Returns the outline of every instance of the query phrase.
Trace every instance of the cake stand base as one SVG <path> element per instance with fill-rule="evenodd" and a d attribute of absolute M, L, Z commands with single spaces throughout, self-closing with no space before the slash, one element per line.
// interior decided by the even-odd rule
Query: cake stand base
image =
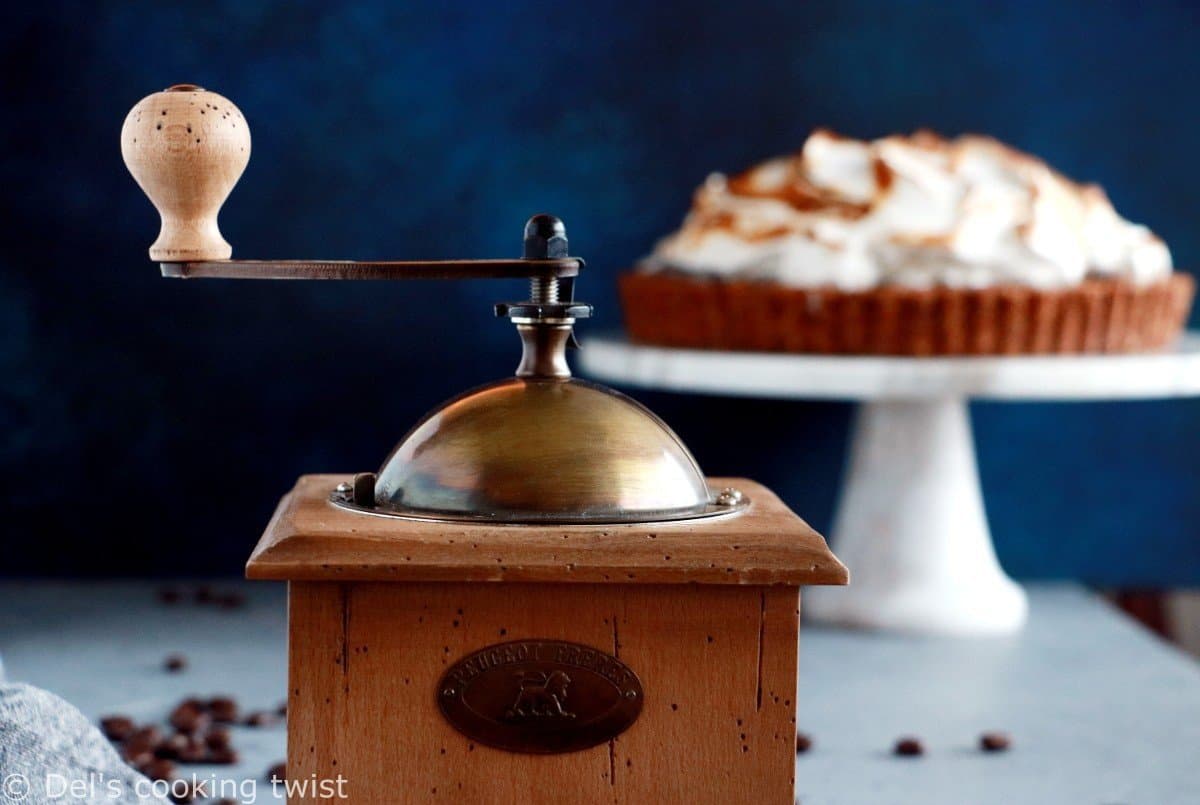
<path fill-rule="evenodd" d="M 805 596 L 805 615 L 816 621 L 860 627 L 961 635 L 1006 633 L 1018 630 L 1027 618 L 1025 593 L 1002 571 L 992 545 L 979 482 L 966 400 L 955 397 L 926 400 L 889 400 L 869 402 L 859 407 L 850 444 L 847 474 L 832 531 L 833 549 L 852 570 L 852 586 L 843 589 L 811 590 Z"/>
<path fill-rule="evenodd" d="M 601 379 L 661 390 L 779 398 L 852 400 L 861 402 L 851 439 L 848 469 L 831 535 L 834 549 L 851 571 L 850 587 L 836 590 L 815 589 L 805 593 L 805 616 L 824 622 L 890 630 L 963 635 L 1001 634 L 1019 629 L 1027 616 L 1024 592 L 999 568 L 986 521 L 966 400 L 1123 400 L 1200 396 L 1200 333 L 1185 333 L 1173 347 L 1155 353 L 1112 355 L 1025 355 L 941 357 L 859 356 L 693 350 L 631 344 L 622 338 L 588 338 L 580 356 L 584 368 Z"/>

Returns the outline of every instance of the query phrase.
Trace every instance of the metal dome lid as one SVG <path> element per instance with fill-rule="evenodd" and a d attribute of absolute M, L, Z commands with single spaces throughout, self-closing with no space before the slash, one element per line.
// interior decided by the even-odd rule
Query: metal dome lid
<path fill-rule="evenodd" d="M 728 492 L 724 498 L 711 492 L 693 456 L 674 432 L 644 406 L 611 389 L 575 379 L 513 378 L 492 383 L 457 397 L 423 418 L 397 445 L 373 481 L 371 512 L 429 519 L 526 523 L 621 523 L 695 518 L 735 511 L 740 501 Z M 353 505 L 353 488 L 335 494 L 342 505 Z"/>
<path fill-rule="evenodd" d="M 512 319 L 523 341 L 523 356 L 515 376 L 458 395 L 424 417 L 394 448 L 377 474 L 364 473 L 333 491 L 332 503 L 370 514 L 433 520 L 522 524 L 597 524 L 677 520 L 732 514 L 749 503 L 735 490 L 711 491 L 694 457 L 675 433 L 646 407 L 610 388 L 571 378 L 566 356 L 575 319 L 590 314 L 590 307 L 573 301 L 573 285 L 567 280 L 534 278 L 528 302 L 497 305 L 497 314 Z M 567 243 L 562 222 L 550 216 L 535 216 L 525 228 L 525 259 L 567 257 Z"/>

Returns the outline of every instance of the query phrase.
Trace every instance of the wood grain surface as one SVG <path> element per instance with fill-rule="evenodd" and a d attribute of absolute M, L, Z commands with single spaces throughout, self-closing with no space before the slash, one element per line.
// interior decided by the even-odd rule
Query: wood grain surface
<path fill-rule="evenodd" d="M 462 802 L 515 803 L 791 803 L 793 789 L 798 592 L 795 587 L 642 585 L 294 582 L 290 585 L 288 774 L 295 778 L 344 776 L 350 801 L 357 803 Z M 450 727 L 437 708 L 438 680 L 449 664 L 489 643 L 538 638 L 580 642 L 614 654 L 639 674 L 646 692 L 643 713 L 629 729 L 604 746 L 558 755 L 515 754 L 476 744 Z"/>
<path fill-rule="evenodd" d="M 179 85 L 145 97 L 131 109 L 122 127 L 121 148 L 126 166 L 161 215 L 161 230 L 149 253 L 152 261 L 227 260 L 233 251 L 218 229 L 218 212 L 248 163 L 251 147 L 249 127 L 238 108 L 226 98 L 193 85 Z"/>
<path fill-rule="evenodd" d="M 596 526 L 525 526 L 440 523 L 367 515 L 338 508 L 327 501 L 330 491 L 350 475 L 312 475 L 303 477 L 281 503 L 246 566 L 246 576 L 254 579 L 521 582 L 624 584 L 803 585 L 848 583 L 848 571 L 828 549 L 824 539 L 759 483 L 739 478 L 709 479 L 715 487 L 735 486 L 751 499 L 750 507 L 739 515 L 700 521 Z"/>

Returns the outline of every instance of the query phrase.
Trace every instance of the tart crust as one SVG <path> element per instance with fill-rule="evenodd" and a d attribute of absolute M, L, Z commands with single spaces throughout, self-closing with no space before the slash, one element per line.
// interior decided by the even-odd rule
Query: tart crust
<path fill-rule="evenodd" d="M 1065 290 L 1039 290 L 1017 285 L 976 289 L 884 287 L 852 293 L 831 288 L 797 289 L 766 281 L 707 279 L 670 271 L 632 272 L 619 277 L 619 289 L 629 334 L 635 342 L 689 348 L 841 354 L 907 355 L 911 356 L 1138 352 L 1168 346 L 1185 327 L 1194 294 L 1194 278 L 1179 271 L 1152 285 L 1136 286 L 1122 279 L 1091 279 Z"/>

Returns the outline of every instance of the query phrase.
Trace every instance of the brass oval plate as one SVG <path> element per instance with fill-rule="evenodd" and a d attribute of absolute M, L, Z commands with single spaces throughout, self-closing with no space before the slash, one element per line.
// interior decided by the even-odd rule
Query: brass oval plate
<path fill-rule="evenodd" d="M 604 743 L 627 729 L 641 713 L 644 693 L 638 676 L 620 660 L 603 650 L 572 642 L 532 639 L 489 645 L 455 662 L 441 678 L 437 694 L 440 709 L 452 726 L 467 737 L 486 745 L 515 752 L 544 754 L 577 751 Z"/>

